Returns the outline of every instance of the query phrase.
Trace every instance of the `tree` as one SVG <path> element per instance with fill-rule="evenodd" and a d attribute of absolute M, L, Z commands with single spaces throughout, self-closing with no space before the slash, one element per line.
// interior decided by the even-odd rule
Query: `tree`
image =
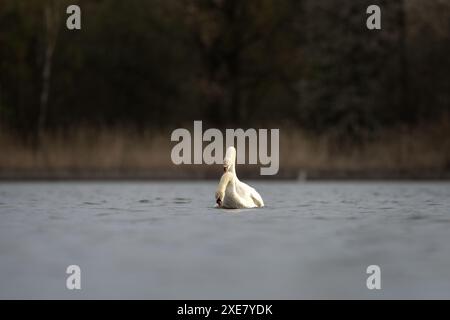
<path fill-rule="evenodd" d="M 44 31 L 44 54 L 42 72 L 42 86 L 39 103 L 38 130 L 39 134 L 43 132 L 46 124 L 49 99 L 52 70 L 53 58 L 61 23 L 61 19 L 63 12 L 62 2 L 58 0 L 47 0 L 44 4 L 43 9 Z"/>

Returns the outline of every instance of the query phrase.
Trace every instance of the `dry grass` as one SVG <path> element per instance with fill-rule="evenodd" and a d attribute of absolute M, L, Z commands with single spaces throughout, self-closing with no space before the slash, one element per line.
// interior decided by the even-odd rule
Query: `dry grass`
<path fill-rule="evenodd" d="M 352 144 L 331 136 L 310 137 L 300 131 L 286 132 L 281 140 L 282 155 L 281 157 L 283 165 L 287 167 L 311 169 L 346 170 L 450 170 L 450 121 L 446 118 L 437 124 L 412 127 L 405 127 L 386 130 L 371 137 L 368 137 L 358 144 Z"/>
<path fill-rule="evenodd" d="M 201 177 L 217 175 L 218 168 L 214 166 L 200 165 L 188 165 L 176 166 L 171 163 L 170 152 L 174 144 L 170 140 L 170 131 L 138 133 L 132 130 L 122 129 L 103 129 L 80 128 L 63 132 L 50 132 L 43 134 L 38 146 L 23 141 L 4 131 L 0 131 L 0 172 L 5 176 L 25 176 L 31 172 L 38 173 L 68 172 L 73 176 L 83 173 L 88 176 L 92 173 L 116 172 L 119 176 L 124 172 L 134 172 L 138 176 L 143 172 L 156 174 L 157 177 Z M 369 172 L 374 170 L 419 172 L 424 171 L 449 172 L 450 168 L 450 122 L 448 117 L 437 124 L 420 126 L 413 128 L 399 128 L 387 130 L 369 138 L 356 145 L 331 136 L 312 136 L 298 129 L 280 129 L 280 173 L 287 172 L 291 175 L 302 170 L 306 172 L 324 170 L 331 172 L 354 171 Z M 253 166 L 243 167 L 240 172 L 260 172 Z"/>

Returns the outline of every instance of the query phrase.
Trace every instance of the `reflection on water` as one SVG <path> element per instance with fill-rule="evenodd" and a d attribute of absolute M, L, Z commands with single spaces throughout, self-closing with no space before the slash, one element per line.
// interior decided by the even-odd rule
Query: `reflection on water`
<path fill-rule="evenodd" d="M 214 208 L 214 182 L 54 183 L 0 183 L 0 298 L 228 298 L 232 299 L 247 298 L 413 298 L 450 297 L 450 183 L 429 182 L 413 183 L 376 182 L 366 183 L 344 182 L 322 183 L 253 182 L 268 206 L 261 209 L 225 210 Z M 78 264 L 82 271 L 82 291 L 65 290 L 66 266 Z M 366 289 L 366 267 L 372 264 L 380 265 L 382 275 L 382 289 L 378 291 Z"/>

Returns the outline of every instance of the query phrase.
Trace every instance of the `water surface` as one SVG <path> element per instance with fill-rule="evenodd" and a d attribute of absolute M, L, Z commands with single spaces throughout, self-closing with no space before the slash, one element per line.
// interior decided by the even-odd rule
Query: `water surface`
<path fill-rule="evenodd" d="M 450 183 L 446 182 L 258 182 L 251 183 L 262 194 L 267 206 L 261 209 L 223 210 L 214 208 L 214 182 L 93 182 L 0 183 L 0 298 L 72 298 L 279 299 L 326 298 L 450 298 Z M 66 267 L 72 264 L 81 266 L 82 290 L 66 290 Z M 366 267 L 373 264 L 381 267 L 381 290 L 368 290 L 366 286 Z"/>

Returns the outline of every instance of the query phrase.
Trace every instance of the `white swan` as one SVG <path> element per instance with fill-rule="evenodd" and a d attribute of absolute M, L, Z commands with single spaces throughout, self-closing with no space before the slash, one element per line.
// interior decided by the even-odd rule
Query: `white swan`
<path fill-rule="evenodd" d="M 221 178 L 216 192 L 215 193 L 215 197 L 218 207 L 233 209 L 246 208 L 263 207 L 264 203 L 258 192 L 253 188 L 242 182 L 237 178 L 235 170 L 236 154 L 236 150 L 232 145 L 227 149 L 224 161 L 224 173 Z"/>

